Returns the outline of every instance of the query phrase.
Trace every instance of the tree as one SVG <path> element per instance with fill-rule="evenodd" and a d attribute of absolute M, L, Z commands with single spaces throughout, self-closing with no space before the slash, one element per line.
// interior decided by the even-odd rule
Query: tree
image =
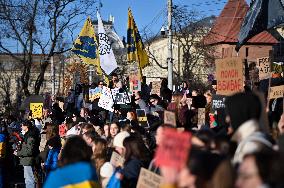
<path fill-rule="evenodd" d="M 17 61 L 21 62 L 22 66 L 22 73 L 21 77 L 22 89 L 27 97 L 30 93 L 28 87 L 30 79 L 31 70 L 33 66 L 33 54 L 38 53 L 43 54 L 44 61 L 40 64 L 40 70 L 35 83 L 34 92 L 35 94 L 39 94 L 44 79 L 44 75 L 52 56 L 56 54 L 63 54 L 69 50 L 75 37 L 73 31 L 85 20 L 87 15 L 91 15 L 95 13 L 95 0 L 0 0 L 0 35 L 4 37 L 0 37 L 0 52 L 9 54 L 11 56 Z M 13 44 L 19 43 L 22 56 L 21 58 L 15 55 L 15 50 L 6 44 Z"/>
<path fill-rule="evenodd" d="M 176 68 L 174 65 L 174 75 L 177 81 L 184 80 L 200 80 L 201 76 L 209 72 L 206 68 L 213 66 L 214 58 L 214 48 L 212 47 L 203 45 L 202 39 L 209 31 L 213 17 L 204 18 L 199 16 L 197 12 L 189 10 L 184 6 L 173 5 L 173 21 L 172 25 L 173 35 L 173 45 L 178 47 L 182 56 L 181 61 L 181 70 L 179 66 Z M 148 52 L 150 59 L 162 69 L 167 69 L 167 65 L 166 62 L 159 62 L 156 56 L 151 49 L 151 45 L 155 40 L 163 38 L 160 34 L 150 38 L 151 34 L 144 33 L 144 38 L 146 35 L 146 45 L 148 48 Z"/>
<path fill-rule="evenodd" d="M 6 110 L 10 109 L 12 105 L 11 100 L 11 93 L 12 95 L 11 87 L 13 78 L 15 78 L 16 71 L 16 65 L 12 64 L 7 66 L 6 64 L 1 62 L 0 65 L 0 95 L 2 103 L 4 104 L 6 108 L 5 110 Z"/>

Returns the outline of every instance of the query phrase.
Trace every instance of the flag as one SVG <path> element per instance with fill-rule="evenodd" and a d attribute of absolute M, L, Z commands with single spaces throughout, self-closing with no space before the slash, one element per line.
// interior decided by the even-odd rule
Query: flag
<path fill-rule="evenodd" d="M 97 66 L 97 72 L 100 76 L 102 74 L 101 67 L 100 69 L 100 64 L 98 56 L 99 56 L 98 47 L 95 35 L 95 31 L 93 25 L 92 25 L 90 17 L 88 17 L 84 24 L 84 25 L 78 37 L 75 41 L 73 46 L 71 50 L 77 55 L 79 56 L 84 63 L 95 65 Z"/>
<path fill-rule="evenodd" d="M 100 61 L 100 65 L 101 67 L 107 75 L 108 75 L 112 72 L 117 68 L 117 64 L 111 45 L 109 38 L 107 35 L 103 26 L 102 20 L 100 16 L 99 12 L 97 12 L 98 26 L 98 39 L 99 47 Z"/>
<path fill-rule="evenodd" d="M 128 61 L 136 61 L 138 64 L 140 68 L 140 69 L 146 67 L 149 63 L 149 59 L 144 47 L 141 36 L 140 35 L 137 27 L 131 12 L 130 7 L 128 10 L 128 20 L 127 39 L 127 57 Z"/>
<path fill-rule="evenodd" d="M 283 0 L 254 0 L 251 5 L 242 24 L 239 34 L 238 38 L 238 42 L 235 48 L 238 52 L 241 47 L 244 44 L 251 38 L 265 30 L 268 30 L 282 23 L 284 23 L 284 4 Z"/>

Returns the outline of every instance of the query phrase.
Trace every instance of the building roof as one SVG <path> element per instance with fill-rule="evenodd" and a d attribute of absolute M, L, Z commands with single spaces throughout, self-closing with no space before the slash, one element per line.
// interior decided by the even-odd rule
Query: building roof
<path fill-rule="evenodd" d="M 228 0 L 228 1 L 221 13 L 217 18 L 211 30 L 208 34 L 204 39 L 204 43 L 207 45 L 221 44 L 232 43 L 236 43 L 241 26 L 242 23 L 247 12 L 249 8 L 249 7 L 245 0 Z M 279 42 L 270 34 L 266 31 L 264 31 L 255 36 L 248 41 L 249 44 L 274 44 Z"/>

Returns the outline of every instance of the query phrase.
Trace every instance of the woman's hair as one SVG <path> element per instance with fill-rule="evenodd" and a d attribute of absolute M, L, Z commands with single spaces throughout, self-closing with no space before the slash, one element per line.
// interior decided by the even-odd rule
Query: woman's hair
<path fill-rule="evenodd" d="M 87 129 L 87 131 L 93 131 L 94 130 L 95 131 L 94 125 L 93 125 L 89 123 L 82 123 L 81 126 L 82 129 Z"/>
<path fill-rule="evenodd" d="M 83 161 L 87 161 L 88 163 L 91 159 L 92 154 L 92 150 L 90 146 L 88 146 L 86 142 L 79 136 L 73 136 L 69 138 L 68 138 L 62 150 L 61 155 L 61 159 L 59 165 L 60 166 L 64 166 L 69 164 L 78 162 Z"/>
<path fill-rule="evenodd" d="M 124 146 L 126 151 L 125 154 L 125 162 L 128 162 L 131 158 L 135 158 L 138 159 L 142 161 L 148 161 L 149 159 L 149 152 L 143 141 L 141 137 L 132 135 L 129 135 L 131 136 L 125 138 L 123 142 L 123 146 Z"/>
<path fill-rule="evenodd" d="M 58 126 L 56 126 L 51 123 L 47 123 L 45 124 L 46 128 L 46 140 L 48 140 L 53 137 L 59 135 L 59 130 Z"/>
<path fill-rule="evenodd" d="M 129 112 L 128 112 L 132 118 L 133 120 L 137 120 L 137 117 L 135 112 L 131 111 Z"/>
<path fill-rule="evenodd" d="M 93 152 L 92 159 L 95 163 L 96 168 L 98 172 L 104 163 L 106 162 L 107 158 L 107 141 L 105 139 L 98 137 L 94 139 L 95 148 Z"/>

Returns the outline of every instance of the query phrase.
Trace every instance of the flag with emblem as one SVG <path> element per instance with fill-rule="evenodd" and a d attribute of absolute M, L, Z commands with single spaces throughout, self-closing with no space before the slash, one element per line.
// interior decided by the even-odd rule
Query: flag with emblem
<path fill-rule="evenodd" d="M 108 76 L 111 72 L 112 72 L 117 68 L 117 64 L 113 51 L 111 47 L 111 43 L 108 36 L 105 31 L 101 17 L 99 13 L 100 12 L 97 12 L 98 26 L 98 39 L 99 47 L 100 61 L 100 65 L 101 67 Z"/>
<path fill-rule="evenodd" d="M 84 25 L 77 39 L 76 39 L 72 48 L 72 52 L 79 56 L 81 60 L 85 63 L 94 65 L 98 68 L 97 69 L 98 74 L 102 74 L 101 68 L 100 67 L 99 54 L 98 47 L 95 35 L 95 31 L 93 25 L 92 25 L 90 17 L 88 17 L 84 24 Z"/>
<path fill-rule="evenodd" d="M 129 7 L 128 12 L 128 20 L 127 39 L 127 57 L 128 61 L 136 61 L 138 64 L 140 68 L 140 69 L 146 67 L 148 64 L 149 66 L 149 59 L 144 47 L 141 36 L 140 35 L 138 29 L 131 11 Z"/>

